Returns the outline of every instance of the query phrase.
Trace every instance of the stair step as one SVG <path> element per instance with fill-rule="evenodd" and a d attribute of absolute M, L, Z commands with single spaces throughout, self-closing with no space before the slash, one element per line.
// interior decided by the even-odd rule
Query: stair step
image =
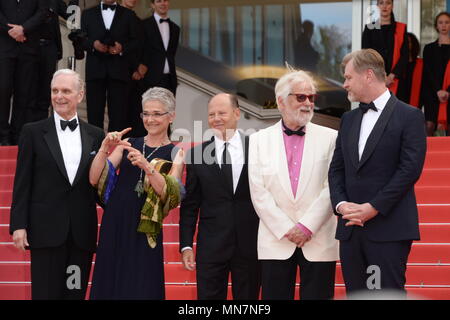
<path fill-rule="evenodd" d="M 408 259 L 408 263 L 446 264 L 450 264 L 450 244 L 429 244 L 422 242 L 414 242 Z M 21 262 L 30 261 L 30 255 L 28 250 L 24 252 L 16 249 L 12 243 L 0 243 L 0 262 Z M 179 243 L 164 243 L 164 258 L 165 262 L 172 263 L 181 261 L 181 255 L 179 252 Z M 194 249 L 195 251 L 195 244 Z"/>
<path fill-rule="evenodd" d="M 15 174 L 16 166 L 16 159 L 0 159 L 0 175 L 13 175 Z"/>
<path fill-rule="evenodd" d="M 406 279 L 406 285 L 428 286 L 439 285 L 450 286 L 450 266 L 409 265 L 407 268 Z M 0 282 L 31 282 L 30 263 L 2 263 L 0 266 Z M 195 271 L 188 271 L 180 264 L 164 264 L 165 276 L 165 280 L 166 284 L 175 283 L 196 283 L 196 275 Z M 336 268 L 336 276 L 335 283 L 340 285 L 344 283 L 340 264 L 338 264 Z M 297 273 L 296 283 L 300 282 L 299 274 Z M 231 282 L 231 276 L 228 281 Z"/>
<path fill-rule="evenodd" d="M 427 243 L 450 243 L 450 224 L 436 224 L 432 225 L 420 225 L 421 241 Z M 163 224 L 163 241 L 171 243 L 179 243 L 179 228 L 178 224 Z M 11 236 L 9 233 L 9 225 L 0 225 L 0 242 L 11 242 L 12 240 Z M 1 250 L 0 252 L 0 262 L 1 260 Z"/>
<path fill-rule="evenodd" d="M 429 169 L 427 168 L 422 171 L 422 174 L 420 178 L 416 184 L 416 187 L 421 186 L 445 186 L 449 187 L 450 185 L 450 168 L 444 169 L 440 168 L 436 169 Z M 450 162 L 449 165 L 450 167 Z"/>
<path fill-rule="evenodd" d="M 419 215 L 419 221 L 423 223 L 450 223 L 450 205 L 418 205 Z M 179 207 L 172 210 L 169 214 L 164 220 L 164 224 L 179 224 Z M 10 211 L 9 207 L 0 208 L 0 224 L 9 224 L 9 219 Z M 103 214 L 103 210 L 99 206 L 97 209 L 99 223 L 101 223 L 101 218 Z"/>
<path fill-rule="evenodd" d="M 446 204 L 450 203 L 450 187 L 436 186 L 431 187 L 429 186 L 416 186 L 415 189 L 417 203 L 422 204 Z"/>
<path fill-rule="evenodd" d="M 430 137 L 428 138 L 427 139 L 427 150 L 428 152 L 437 151 L 450 151 L 450 137 Z"/>
<path fill-rule="evenodd" d="M 429 169 L 436 168 L 449 168 L 450 151 L 433 151 L 431 152 L 427 152 L 426 156 L 425 161 L 424 167 Z"/>
<path fill-rule="evenodd" d="M 0 146 L 0 160 L 5 160 L 3 159 L 12 160 L 16 160 L 18 151 L 17 146 Z"/>
<path fill-rule="evenodd" d="M 0 284 L 0 300 L 31 300 L 31 284 L 27 283 L 19 283 L 17 284 Z M 450 300 L 450 288 L 425 288 L 407 287 L 408 297 L 409 299 L 426 300 Z M 166 285 L 166 300 L 197 300 L 196 286 L 191 284 L 184 285 L 176 284 Z M 344 287 L 335 287 L 335 300 L 343 300 L 346 296 Z M 299 290 L 295 289 L 295 299 L 299 299 Z M 231 299 L 231 286 L 228 287 L 228 299 Z M 89 290 L 86 296 L 89 297 Z"/>

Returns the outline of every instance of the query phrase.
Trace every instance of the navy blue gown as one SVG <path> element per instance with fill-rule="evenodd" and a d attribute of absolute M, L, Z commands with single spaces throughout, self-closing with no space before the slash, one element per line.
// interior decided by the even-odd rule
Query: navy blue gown
<path fill-rule="evenodd" d="M 110 196 L 103 215 L 92 283 L 90 299 L 94 300 L 103 299 L 145 299 L 160 300 L 165 299 L 163 253 L 163 237 L 162 232 L 157 239 L 157 246 L 152 249 L 148 244 L 145 233 L 136 232 L 140 219 L 140 211 L 144 203 L 146 194 L 139 198 L 134 189 L 140 175 L 140 169 L 132 165 L 126 157 L 128 153 L 125 149 L 120 167 L 120 171 L 116 185 Z M 158 158 L 172 160 L 171 155 L 174 145 L 170 144 L 158 149 L 149 159 Z M 142 150 L 144 138 L 132 138 L 128 140 L 135 149 Z M 156 149 L 146 146 L 145 156 L 147 156 Z"/>

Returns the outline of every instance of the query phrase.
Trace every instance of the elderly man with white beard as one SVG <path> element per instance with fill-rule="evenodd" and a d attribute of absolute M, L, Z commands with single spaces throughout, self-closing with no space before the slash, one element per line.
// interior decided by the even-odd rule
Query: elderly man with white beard
<path fill-rule="evenodd" d="M 261 262 L 262 270 L 262 298 L 290 300 L 294 299 L 297 267 L 300 267 L 300 299 L 332 299 L 334 295 L 335 266 L 338 259 L 338 242 L 333 238 L 337 223 L 331 206 L 327 175 L 338 133 L 334 130 L 311 123 L 316 95 L 316 87 L 313 80 L 306 72 L 292 70 L 280 78 L 275 87 L 276 99 L 282 118 L 279 122 L 250 136 L 249 155 L 249 179 L 251 196 L 254 207 L 261 220 L 258 232 L 258 258 Z"/>

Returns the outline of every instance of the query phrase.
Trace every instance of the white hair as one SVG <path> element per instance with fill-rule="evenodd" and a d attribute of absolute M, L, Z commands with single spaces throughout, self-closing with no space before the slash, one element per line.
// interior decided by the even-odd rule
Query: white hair
<path fill-rule="evenodd" d="M 143 106 L 149 101 L 157 101 L 163 104 L 170 113 L 176 112 L 175 111 L 175 98 L 172 92 L 164 88 L 158 87 L 154 87 L 149 89 L 142 95 L 142 106 Z"/>
<path fill-rule="evenodd" d="M 280 96 L 284 100 L 286 100 L 288 96 L 291 92 L 293 85 L 299 83 L 304 83 L 309 84 L 312 88 L 315 93 L 316 91 L 316 85 L 312 77 L 307 72 L 300 70 L 296 70 L 288 67 L 289 71 L 280 78 L 277 82 L 275 86 L 275 92 L 277 103 Z"/>
<path fill-rule="evenodd" d="M 61 75 L 69 75 L 74 77 L 78 85 L 78 90 L 79 92 L 84 91 L 84 87 L 85 85 L 83 80 L 80 75 L 76 72 L 70 69 L 59 69 L 61 70 L 57 70 L 54 74 L 51 82 L 51 86 L 53 86 L 53 83 L 56 78 L 57 77 Z"/>

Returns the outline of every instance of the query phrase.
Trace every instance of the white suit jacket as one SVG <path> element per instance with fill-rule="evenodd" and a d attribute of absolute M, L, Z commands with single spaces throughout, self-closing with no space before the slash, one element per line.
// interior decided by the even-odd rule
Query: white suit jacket
<path fill-rule="evenodd" d="M 292 256 L 296 248 L 295 244 L 283 236 L 299 222 L 313 232 L 312 238 L 302 247 L 305 258 L 309 261 L 335 261 L 339 259 L 338 241 L 334 239 L 337 221 L 332 209 L 328 184 L 328 170 L 334 150 L 337 135 L 337 131 L 310 123 L 306 124 L 304 147 L 298 187 L 295 198 L 291 186 L 282 130 L 282 125 L 281 121 L 250 136 L 248 172 L 251 196 L 254 207 L 261 220 L 258 232 L 258 259 L 263 260 L 269 259 L 284 260 Z"/>

